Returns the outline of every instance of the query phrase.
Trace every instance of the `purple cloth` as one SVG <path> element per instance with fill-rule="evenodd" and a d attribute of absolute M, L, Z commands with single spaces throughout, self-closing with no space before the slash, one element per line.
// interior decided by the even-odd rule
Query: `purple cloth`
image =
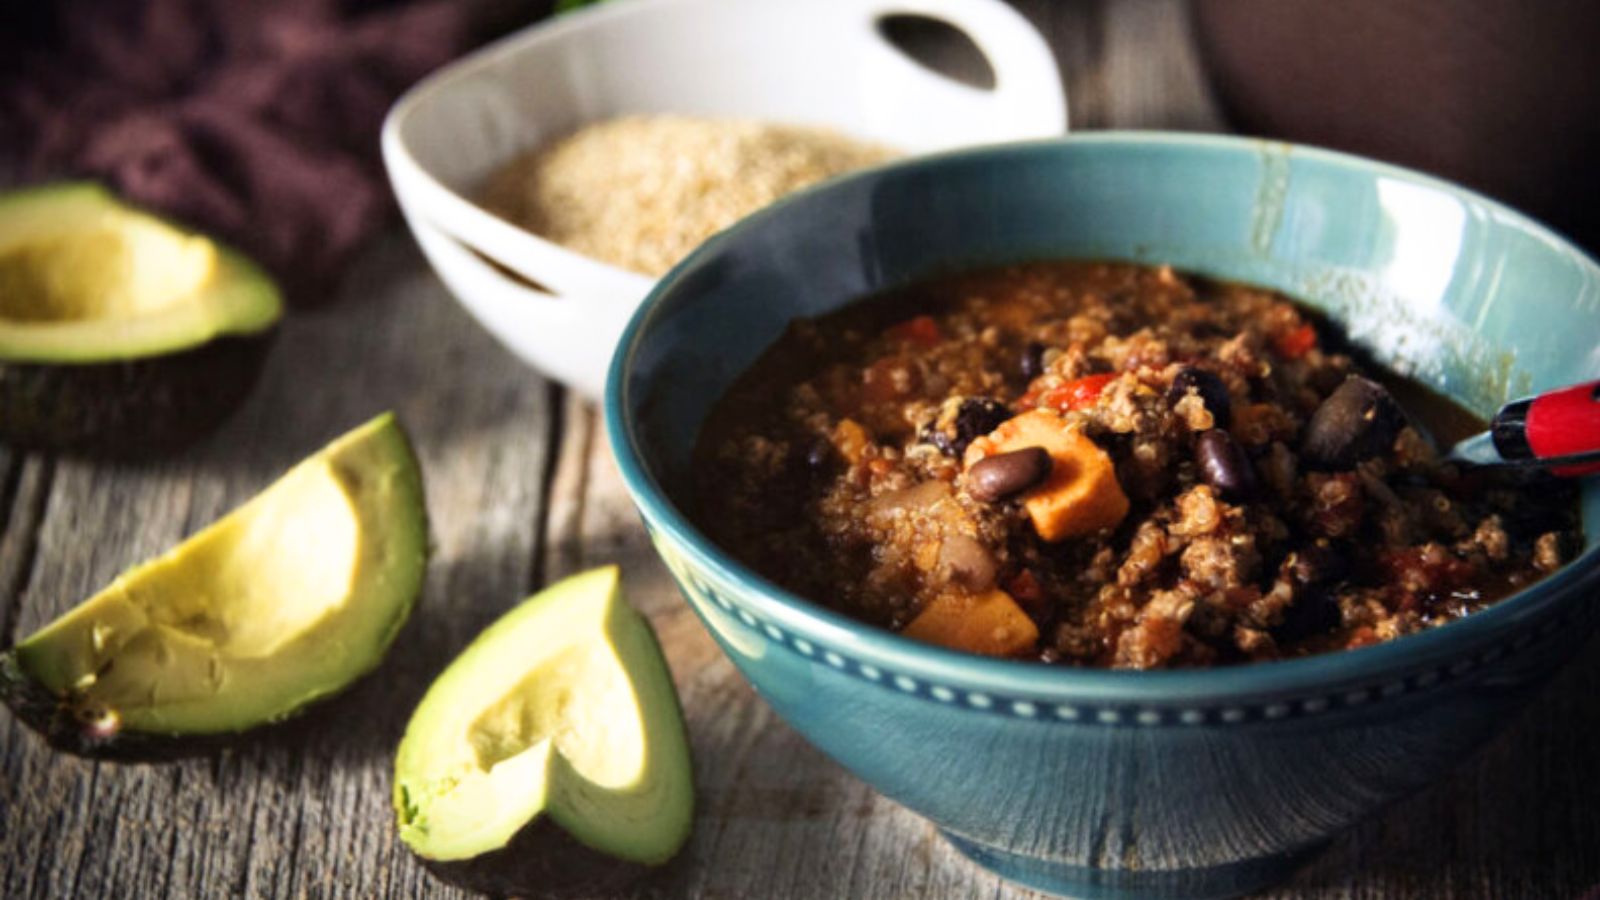
<path fill-rule="evenodd" d="M 392 202 L 379 164 L 377 135 L 387 106 L 407 85 L 502 25 L 531 18 L 536 4 L 486 0 L 59 0 L 25 3 L 15 22 L 0 18 L 0 139 L 30 180 L 67 175 L 99 178 L 130 200 L 217 235 L 265 264 L 299 303 L 320 301 L 355 248 L 385 220 Z"/>

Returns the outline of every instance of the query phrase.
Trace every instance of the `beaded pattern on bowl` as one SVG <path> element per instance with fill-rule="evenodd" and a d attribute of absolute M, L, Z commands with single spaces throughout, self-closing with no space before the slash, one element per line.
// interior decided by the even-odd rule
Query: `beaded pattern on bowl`
<path fill-rule="evenodd" d="M 1163 727 L 1227 726 L 1319 716 L 1335 710 L 1351 709 L 1447 685 L 1460 680 L 1488 664 L 1514 656 L 1573 624 L 1564 616 L 1542 623 L 1535 632 L 1522 634 L 1463 659 L 1393 680 L 1296 700 L 1278 700 L 1270 703 L 1213 707 L 1161 707 L 1130 705 L 1060 704 L 1032 698 L 1003 696 L 945 685 L 912 675 L 886 671 L 880 665 L 853 659 L 833 648 L 820 647 L 814 640 L 797 636 L 735 604 L 685 569 L 670 550 L 662 553 L 680 586 L 697 602 L 711 603 L 779 646 L 845 675 L 943 705 L 962 706 L 975 711 L 1026 720 L 1056 720 L 1121 727 Z"/>

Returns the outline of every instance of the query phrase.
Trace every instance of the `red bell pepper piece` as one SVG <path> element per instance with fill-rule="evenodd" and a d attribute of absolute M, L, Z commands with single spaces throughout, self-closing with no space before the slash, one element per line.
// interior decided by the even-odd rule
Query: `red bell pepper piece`
<path fill-rule="evenodd" d="M 1076 379 L 1056 388 L 1048 390 L 1038 396 L 1037 406 L 1056 410 L 1062 412 L 1085 409 L 1094 404 L 1106 386 L 1118 377 L 1115 373 L 1105 373 L 1086 376 Z"/>
<path fill-rule="evenodd" d="M 1273 339 L 1274 347 L 1281 356 L 1290 359 L 1298 359 L 1304 356 L 1317 345 L 1317 334 L 1315 328 L 1309 324 L 1305 324 L 1297 328 L 1277 336 Z"/>

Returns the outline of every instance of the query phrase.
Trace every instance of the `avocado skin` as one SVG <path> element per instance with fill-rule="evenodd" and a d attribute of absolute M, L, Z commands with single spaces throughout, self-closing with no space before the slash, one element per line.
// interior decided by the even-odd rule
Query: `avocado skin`
<path fill-rule="evenodd" d="M 120 458 L 140 458 L 176 450 L 213 431 L 239 404 L 258 380 L 277 328 L 251 335 L 219 337 L 192 349 L 142 359 L 88 364 L 0 363 L 0 441 L 21 448 Z"/>
<path fill-rule="evenodd" d="M 11 710 L 14 717 L 40 736 L 54 750 L 87 759 L 123 763 L 162 763 L 214 755 L 220 751 L 258 744 L 267 736 L 275 734 L 299 741 L 307 731 L 331 727 L 321 714 L 338 715 L 326 708 L 375 675 L 378 666 L 353 680 L 340 691 L 311 701 L 283 717 L 242 731 L 207 734 L 168 734 L 123 730 L 109 736 L 94 735 L 73 713 L 71 705 L 27 675 L 18 662 L 13 649 L 0 652 L 0 703 Z M 407 630 L 415 627 L 409 617 L 401 628 Z"/>
<path fill-rule="evenodd" d="M 599 852 L 578 841 L 546 815 L 542 814 L 524 826 L 503 848 L 465 860 L 442 861 L 416 857 L 435 877 L 459 887 L 493 896 L 509 896 L 552 899 L 604 895 L 661 868 L 623 860 Z"/>
<path fill-rule="evenodd" d="M 0 653 L 0 699 L 20 721 L 36 732 L 55 750 L 90 759 L 124 762 L 163 762 L 207 754 L 231 742 L 235 735 L 166 736 L 123 731 L 110 736 L 97 736 L 87 729 L 73 714 L 69 706 L 25 675 L 17 664 L 14 653 Z"/>
<path fill-rule="evenodd" d="M 226 750 L 258 745 L 270 735 L 299 743 L 309 731 L 330 727 L 319 715 L 326 704 L 331 703 L 370 677 L 370 673 L 351 683 L 344 691 L 311 702 L 284 717 L 243 731 L 208 734 L 166 734 L 124 730 L 108 736 L 96 735 L 74 716 L 72 706 L 28 677 L 20 668 L 12 651 L 0 652 L 0 703 L 10 709 L 14 717 L 40 736 L 52 750 L 91 760 L 130 764 L 158 764 L 214 755 Z"/>

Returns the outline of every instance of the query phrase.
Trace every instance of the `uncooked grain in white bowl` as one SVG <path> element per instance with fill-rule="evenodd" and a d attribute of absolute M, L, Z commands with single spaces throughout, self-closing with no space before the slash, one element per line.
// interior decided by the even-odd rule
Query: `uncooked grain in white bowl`
<path fill-rule="evenodd" d="M 594 122 L 635 114 L 747 119 L 822 128 L 909 153 L 1054 135 L 1065 131 L 1066 107 L 1058 71 L 1048 46 L 1023 18 L 999 0 L 616 0 L 520 31 L 441 70 L 414 87 L 391 109 L 383 134 L 384 159 L 402 211 L 430 262 L 459 300 L 500 340 L 531 365 L 591 397 L 598 397 L 615 340 L 633 310 L 654 284 L 654 279 L 573 251 L 494 214 L 476 202 L 490 175 L 516 157 Z M 974 88 L 929 71 L 883 38 L 880 21 L 903 14 L 939 19 L 968 34 L 996 74 L 993 90 Z"/>
<path fill-rule="evenodd" d="M 487 209 L 539 236 L 600 261 L 649 276 L 662 276 L 703 241 L 751 213 L 800 188 L 902 155 L 890 148 L 849 138 L 834 130 L 737 119 L 717 119 L 669 115 L 631 115 L 585 125 L 575 133 L 519 156 L 490 177 L 479 198 Z"/>

